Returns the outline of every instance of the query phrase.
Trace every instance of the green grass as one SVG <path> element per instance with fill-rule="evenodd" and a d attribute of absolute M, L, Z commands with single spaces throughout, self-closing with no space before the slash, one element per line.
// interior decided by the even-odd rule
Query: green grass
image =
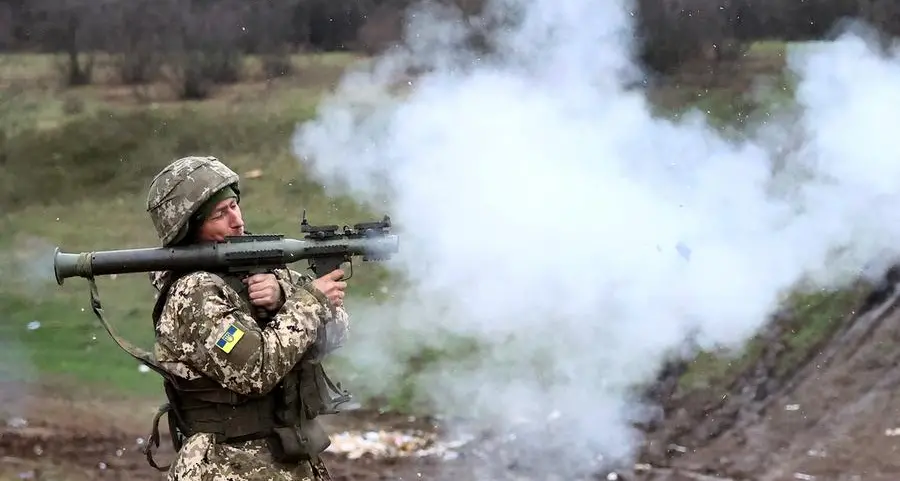
<path fill-rule="evenodd" d="M 52 275 L 52 253 L 55 245 L 68 252 L 154 246 L 159 245 L 144 207 L 148 181 L 164 165 L 178 157 L 193 154 L 218 156 L 240 175 L 257 169 L 261 176 L 242 179 L 242 205 L 248 230 L 257 233 L 279 233 L 298 238 L 300 215 L 305 208 L 312 223 L 348 223 L 379 218 L 384 212 L 371 212 L 346 198 L 328 196 L 321 186 L 311 182 L 289 150 L 290 137 L 297 123 L 312 116 L 317 99 L 335 79 L 346 60 L 326 56 L 307 60 L 307 66 L 322 66 L 328 75 L 319 72 L 319 85 L 309 85 L 309 79 L 287 82 L 268 92 L 243 83 L 205 102 L 139 105 L 102 100 L 102 86 L 92 86 L 39 98 L 46 86 L 27 89 L 20 81 L 21 97 L 8 97 L 2 120 L 18 119 L 15 129 L 7 128 L 0 147 L 0 272 L 17 281 L 0 283 L 0 337 L 8 354 L 1 377 L 34 381 L 59 376 L 99 388 L 111 386 L 132 394 L 160 394 L 157 375 L 138 371 L 138 364 L 113 342 L 89 309 L 89 284 L 76 277 L 57 287 Z M 151 310 L 154 293 L 144 273 L 99 278 L 98 283 L 107 318 L 121 335 L 147 350 L 152 346 Z M 349 296 L 376 296 L 387 275 L 378 265 L 355 262 L 348 292 Z M 7 82 L 42 79 L 53 73 L 46 57 L 22 56 L 8 73 Z M 68 114 L 60 107 L 66 96 L 77 96 L 90 108 Z M 27 328 L 34 320 L 41 324 L 36 330 Z M 291 266 L 302 271 L 306 263 L 300 262 Z"/>
<path fill-rule="evenodd" d="M 22 343 L 38 371 L 56 374 L 69 374 L 89 382 L 109 382 L 126 390 L 154 392 L 159 386 L 154 382 L 148 383 L 148 374 L 139 373 L 135 363 L 113 343 L 89 309 L 89 284 L 81 278 L 68 279 L 60 288 L 55 283 L 50 270 L 52 249 L 55 244 L 68 252 L 151 246 L 159 245 L 142 206 L 144 192 L 101 191 L 90 194 L 87 183 L 81 199 L 73 192 L 64 196 L 66 204 L 41 199 L 2 216 L 2 232 L 17 234 L 1 236 L 7 268 L 15 273 L 28 272 L 26 284 L 4 284 L 0 289 L 0 308 L 6 315 L 0 327 L 0 337 Z M 225 160 L 240 172 L 250 168 L 262 168 L 265 174 L 260 178 L 246 181 L 242 203 L 248 228 L 258 233 L 277 232 L 299 237 L 300 208 L 306 208 L 313 222 L 343 222 L 366 219 L 373 216 L 346 199 L 331 199 L 320 188 L 303 179 L 287 152 L 278 152 L 266 157 L 264 163 L 249 154 L 230 155 Z M 150 313 L 153 292 L 144 273 L 100 278 L 98 282 L 107 317 L 125 337 L 146 348 L 152 345 Z M 378 266 L 356 262 L 348 291 L 351 296 L 374 296 L 386 275 Z M 42 323 L 39 329 L 30 331 L 25 328 L 33 319 Z M 301 271 L 306 266 L 301 262 L 291 266 Z M 109 181 L 113 186 L 118 180 L 116 171 Z"/>
<path fill-rule="evenodd" d="M 788 348 L 786 355 L 781 358 L 777 368 L 779 374 L 785 373 L 809 356 L 817 354 L 822 342 L 835 332 L 854 311 L 872 287 L 861 283 L 849 289 L 838 291 L 822 291 L 795 296 L 791 301 L 794 322 L 790 328 L 786 341 Z"/>
<path fill-rule="evenodd" d="M 88 384 L 111 385 L 124 391 L 139 394 L 158 394 L 159 384 L 152 373 L 143 373 L 138 370 L 138 364 L 116 346 L 89 309 L 87 292 L 82 288 L 80 293 L 67 293 L 56 298 L 37 299 L 0 293 L 0 303 L 8 314 L 0 328 L 0 335 L 9 343 L 17 343 L 26 355 L 26 359 L 5 360 L 4 366 L 16 366 L 28 362 L 28 369 L 11 372 L 5 377 L 27 381 L 39 381 L 32 376 L 43 374 L 72 376 Z M 105 296 L 101 294 L 107 316 L 125 338 L 145 347 L 152 343 L 152 332 L 149 319 L 142 323 L 140 308 L 143 304 L 138 294 L 152 295 L 148 289 L 102 289 Z M 32 322 L 39 322 L 40 326 L 32 331 L 27 327 Z"/>
<path fill-rule="evenodd" d="M 790 312 L 785 323 L 780 326 L 785 333 L 784 341 L 786 348 L 777 358 L 773 374 L 780 377 L 789 373 L 808 358 L 817 354 L 822 345 L 845 321 L 854 311 L 869 290 L 869 286 L 861 283 L 847 290 L 795 293 L 789 296 L 784 305 Z M 749 341 L 740 352 L 732 353 L 705 352 L 698 355 L 680 381 L 680 388 L 685 389 L 706 389 L 714 386 L 723 387 L 736 375 L 751 365 L 765 349 L 765 341 L 757 337 Z"/>

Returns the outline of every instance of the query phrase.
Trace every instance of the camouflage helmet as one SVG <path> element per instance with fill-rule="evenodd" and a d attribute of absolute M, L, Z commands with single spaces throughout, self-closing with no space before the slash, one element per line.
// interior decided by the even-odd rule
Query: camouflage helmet
<path fill-rule="evenodd" d="M 177 159 L 162 170 L 151 182 L 147 199 L 147 210 L 163 246 L 169 246 L 182 240 L 188 232 L 190 218 L 206 201 L 222 188 L 229 186 L 240 196 L 238 175 L 215 157 L 202 157 L 192 156 Z"/>

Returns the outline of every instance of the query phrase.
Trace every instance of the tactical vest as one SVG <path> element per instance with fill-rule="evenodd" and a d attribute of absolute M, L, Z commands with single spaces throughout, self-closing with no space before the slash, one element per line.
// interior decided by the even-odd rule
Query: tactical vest
<path fill-rule="evenodd" d="M 212 433 L 216 443 L 236 443 L 251 440 L 265 439 L 275 460 L 286 463 L 314 460 L 330 445 L 330 440 L 317 417 L 323 414 L 337 413 L 336 407 L 350 400 L 349 394 L 330 381 L 318 357 L 318 347 L 324 340 L 324 329 L 320 329 L 319 338 L 298 363 L 269 393 L 260 397 L 247 397 L 226 389 L 212 379 L 204 377 L 194 380 L 187 380 L 171 375 L 164 376 L 164 386 L 168 402 L 162 406 L 154 418 L 150 438 L 145 452 L 149 464 L 160 471 L 166 471 L 170 466 L 158 467 L 152 458 L 150 443 L 159 446 L 159 419 L 166 413 L 173 447 L 179 452 L 185 440 L 196 433 Z M 213 278 L 237 291 L 247 308 L 261 328 L 266 326 L 268 316 L 251 305 L 247 289 L 239 277 L 231 275 L 213 275 Z M 154 328 L 158 321 L 172 285 L 181 276 L 172 276 L 161 288 L 153 313 Z"/>

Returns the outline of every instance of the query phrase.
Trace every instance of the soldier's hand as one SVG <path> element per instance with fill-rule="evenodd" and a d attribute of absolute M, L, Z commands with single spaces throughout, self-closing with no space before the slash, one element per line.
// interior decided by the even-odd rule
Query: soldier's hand
<path fill-rule="evenodd" d="M 312 285 L 324 294 L 328 298 L 330 302 L 336 306 L 342 306 L 345 294 L 344 290 L 347 288 L 347 283 L 339 280 L 344 276 L 344 272 L 340 268 L 321 277 L 312 281 Z"/>
<path fill-rule="evenodd" d="M 282 304 L 282 289 L 274 274 L 268 273 L 264 274 L 255 274 L 244 279 L 243 282 L 247 285 L 250 300 L 253 305 L 274 311 L 280 308 Z"/>

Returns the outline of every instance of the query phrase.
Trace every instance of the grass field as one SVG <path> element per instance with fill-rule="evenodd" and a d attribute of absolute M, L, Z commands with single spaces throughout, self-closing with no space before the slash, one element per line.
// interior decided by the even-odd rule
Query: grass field
<path fill-rule="evenodd" d="M 4 77 L 0 82 L 14 86 L 15 95 L 6 90 L 2 120 L 7 129 L 2 147 L 6 158 L 0 168 L 0 271 L 13 274 L 0 287 L 0 340 L 16 355 L 4 360 L 5 378 L 60 374 L 91 382 L 114 385 L 137 393 L 158 391 L 158 384 L 114 344 L 90 310 L 88 282 L 75 278 L 58 287 L 52 277 L 52 253 L 55 246 L 69 252 L 159 245 L 143 206 L 148 180 L 164 165 L 179 155 L 215 154 L 244 177 L 242 196 L 248 230 L 257 233 L 276 232 L 298 237 L 301 212 L 305 208 L 312 223 L 345 223 L 378 218 L 382 213 L 371 213 L 348 200 L 326 196 L 320 187 L 308 181 L 287 147 L 295 122 L 311 116 L 317 99 L 353 58 L 349 56 L 297 57 L 298 74 L 273 86 L 251 80 L 223 88 L 207 101 L 187 103 L 168 101 L 144 103 L 116 92 L 124 87 L 102 83 L 69 90 L 54 88 L 53 61 L 40 55 L 0 57 Z M 149 314 L 153 292 L 144 274 L 99 278 L 98 283 L 106 314 L 123 336 L 146 348 L 152 344 L 152 332 Z M 371 295 L 384 274 L 376 267 L 355 264 L 350 295 Z M 75 100 L 81 105 L 76 111 L 66 110 Z M 308 68 L 315 81 L 303 77 Z"/>
<path fill-rule="evenodd" d="M 305 177 L 302 167 L 288 151 L 290 136 L 296 123 L 310 117 L 321 94 L 331 88 L 344 68 L 359 59 L 350 55 L 295 56 L 296 74 L 274 80 L 262 79 L 256 62 L 250 59 L 244 81 L 220 88 L 211 99 L 197 102 L 174 102 L 163 84 L 135 88 L 118 85 L 99 67 L 98 83 L 74 89 L 59 88 L 52 57 L 35 55 L 0 56 L 0 156 L 0 273 L 5 274 L 0 290 L 0 353 L 4 357 L 0 377 L 32 380 L 50 375 L 138 394 L 158 393 L 158 381 L 153 374 L 140 372 L 137 365 L 113 343 L 89 309 L 88 283 L 74 278 L 58 288 L 50 272 L 52 250 L 57 245 L 67 252 L 157 245 L 143 205 L 147 182 L 158 169 L 178 156 L 192 154 L 217 155 L 244 177 L 244 213 L 250 231 L 297 234 L 301 209 L 307 209 L 311 221 L 346 223 L 380 215 L 343 198 L 333 198 Z M 655 92 L 660 105 L 671 110 L 693 105 L 723 119 L 758 108 L 738 95 L 749 86 L 748 74 L 770 74 L 778 85 L 788 84 L 778 73 L 783 65 L 783 44 L 764 44 L 750 50 L 741 75 L 701 96 L 685 84 Z M 153 294 L 144 274 L 100 279 L 99 286 L 106 314 L 124 336 L 147 348 L 153 340 L 149 313 Z M 386 274 L 376 266 L 356 266 L 349 295 L 373 296 Z M 818 303 L 818 311 L 807 313 L 812 331 L 798 341 L 807 344 L 847 303 Z M 718 372 L 716 363 L 703 361 L 691 377 Z"/>

